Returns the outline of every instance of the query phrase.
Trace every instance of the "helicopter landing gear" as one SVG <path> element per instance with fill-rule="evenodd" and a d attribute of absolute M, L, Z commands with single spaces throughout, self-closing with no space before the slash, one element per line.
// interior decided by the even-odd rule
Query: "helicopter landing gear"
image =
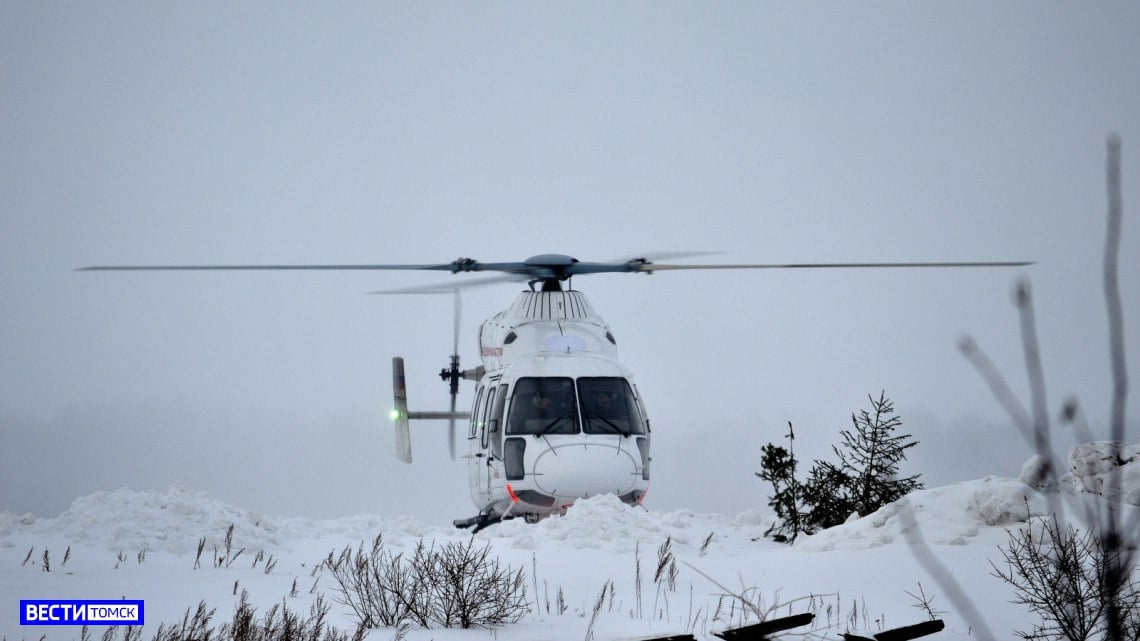
<path fill-rule="evenodd" d="M 500 522 L 517 518 L 523 518 L 527 524 L 531 524 L 538 523 L 541 519 L 540 515 L 535 513 L 526 513 L 522 515 L 511 515 L 507 513 L 499 516 L 492 516 L 489 514 L 481 514 L 464 519 L 457 519 L 452 522 L 456 528 L 463 529 L 474 527 L 472 534 L 476 533 L 490 526 Z"/>
<path fill-rule="evenodd" d="M 473 527 L 472 534 L 477 533 L 483 529 L 512 517 L 496 516 L 491 516 L 488 514 L 480 514 L 471 518 L 453 520 L 453 523 L 457 528 L 462 529 Z"/>

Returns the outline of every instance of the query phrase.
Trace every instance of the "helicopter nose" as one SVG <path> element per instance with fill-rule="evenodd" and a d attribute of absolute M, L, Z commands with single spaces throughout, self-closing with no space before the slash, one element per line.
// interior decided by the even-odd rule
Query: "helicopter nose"
<path fill-rule="evenodd" d="M 619 446 L 590 443 L 575 443 L 556 446 L 541 453 L 534 462 L 534 481 L 539 490 L 545 493 L 560 497 L 585 498 L 608 493 L 620 496 L 631 491 L 635 483 L 641 476 L 638 466 L 637 449 L 632 452 Z"/>

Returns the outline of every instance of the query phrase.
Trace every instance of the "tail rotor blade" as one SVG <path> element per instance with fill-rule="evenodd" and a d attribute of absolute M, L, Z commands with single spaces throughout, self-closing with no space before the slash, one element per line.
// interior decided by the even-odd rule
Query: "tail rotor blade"
<path fill-rule="evenodd" d="M 405 463 L 412 463 L 412 458 L 409 423 L 409 415 L 407 404 L 406 379 L 404 369 L 404 360 L 400 357 L 393 357 L 393 387 L 394 407 L 392 415 L 394 427 L 396 454 L 397 459 Z"/>
<path fill-rule="evenodd" d="M 448 440 L 449 452 L 451 460 L 456 460 L 456 422 L 454 418 L 450 418 L 449 423 Z M 456 396 L 454 393 L 451 397 L 450 409 L 453 414 L 456 409 Z"/>
<path fill-rule="evenodd" d="M 453 292 L 453 305 L 454 309 L 453 328 L 453 353 L 451 357 L 452 370 L 450 410 L 453 414 L 456 410 L 458 390 L 458 379 L 460 375 L 458 352 L 461 322 L 461 297 L 459 288 L 455 288 Z M 449 452 L 451 460 L 456 460 L 456 430 L 455 419 L 451 418 L 449 422 L 448 440 Z"/>
<path fill-rule="evenodd" d="M 456 288 L 453 295 L 454 314 L 453 335 L 453 354 L 457 361 L 458 359 L 459 340 L 461 323 L 461 310 L 462 308 L 460 290 Z M 454 407 L 451 409 L 454 411 Z"/>

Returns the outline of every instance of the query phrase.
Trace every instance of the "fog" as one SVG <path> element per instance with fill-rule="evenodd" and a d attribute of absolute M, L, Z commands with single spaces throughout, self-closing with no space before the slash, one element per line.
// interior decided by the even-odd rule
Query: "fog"
<path fill-rule="evenodd" d="M 1116 131 L 1124 144 L 1122 271 L 1128 361 L 1138 363 L 1140 166 L 1132 152 L 1140 143 L 1140 9 L 1133 2 L 898 5 L 412 3 L 238 6 L 216 3 L 140 5 L 116 2 L 85 6 L 8 2 L 0 14 L 0 510 L 55 515 L 77 496 L 122 487 L 163 490 L 175 481 L 266 513 L 330 516 L 358 513 L 407 514 L 440 524 L 472 513 L 464 462 L 448 460 L 444 425 L 413 425 L 414 465 L 396 462 L 389 421 L 391 356 L 406 357 L 412 409 L 441 409 L 448 391 L 437 375 L 451 351 L 452 310 L 449 296 L 370 296 L 372 290 L 463 281 L 463 275 L 408 273 L 86 273 L 72 270 L 96 264 L 293 263 L 437 263 L 463 256 L 498 262 L 560 252 L 585 260 L 619 260 L 665 252 L 719 252 L 701 262 L 769 262 L 1031 260 L 1023 269 L 688 272 L 580 277 L 573 281 L 612 326 L 623 362 L 633 370 L 654 425 L 654 467 L 647 507 L 733 513 L 764 504 L 767 490 L 756 477 L 760 448 L 795 424 L 801 458 L 821 457 L 870 395 L 885 391 L 919 444 L 907 465 L 930 485 L 991 474 L 1014 476 L 1029 453 L 982 380 L 955 348 L 962 335 L 972 335 L 1023 397 L 1027 387 L 1011 287 L 1019 277 L 1031 280 L 1052 411 L 1076 395 L 1095 430 L 1108 420 L 1110 378 L 1100 269 L 1105 224 L 1105 138 Z M 462 365 L 475 366 L 477 324 L 511 303 L 520 285 L 505 283 L 463 293 Z"/>

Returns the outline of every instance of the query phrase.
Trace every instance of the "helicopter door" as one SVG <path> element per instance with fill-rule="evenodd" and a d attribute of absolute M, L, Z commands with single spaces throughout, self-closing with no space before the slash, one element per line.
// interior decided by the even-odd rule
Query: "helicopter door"
<path fill-rule="evenodd" d="M 480 398 L 473 416 L 473 421 L 477 421 L 476 437 L 478 438 L 478 452 L 473 459 L 476 463 L 475 468 L 471 469 L 471 479 L 477 487 L 479 493 L 485 500 L 489 500 L 489 495 L 492 485 L 492 481 L 496 474 L 496 461 L 492 457 L 490 419 L 497 395 L 498 389 L 495 385 L 496 381 L 491 381 L 485 389 L 485 393 Z"/>
<path fill-rule="evenodd" d="M 482 504 L 487 501 L 486 486 L 482 479 L 484 475 L 483 470 L 485 463 L 483 454 L 478 447 L 480 435 L 480 424 L 483 412 L 485 387 L 481 386 L 476 390 L 476 398 L 472 409 L 468 437 L 468 466 L 469 486 L 477 503 Z"/>
<path fill-rule="evenodd" d="M 504 483 L 502 455 L 502 429 L 507 397 L 508 385 L 504 384 L 498 387 L 497 392 L 490 395 L 487 404 L 488 411 L 483 444 L 488 455 L 487 482 L 489 488 L 494 485 Z"/>

